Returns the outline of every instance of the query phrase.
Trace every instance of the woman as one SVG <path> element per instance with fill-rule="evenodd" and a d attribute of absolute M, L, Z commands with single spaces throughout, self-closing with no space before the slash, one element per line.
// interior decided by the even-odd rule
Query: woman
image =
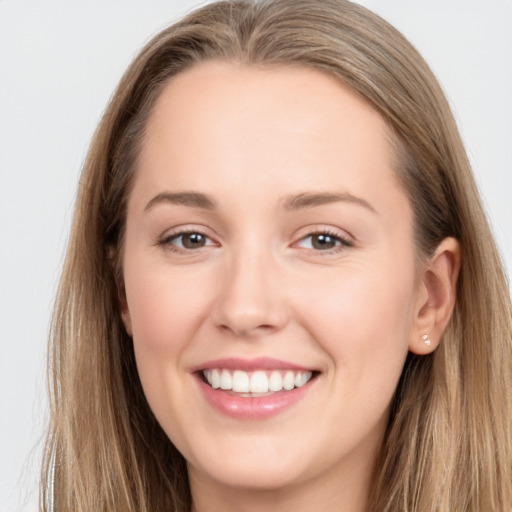
<path fill-rule="evenodd" d="M 85 165 L 66 264 L 62 276 L 53 329 L 53 406 L 44 479 L 53 483 L 43 497 L 44 507 L 53 499 L 55 510 L 338 510 L 364 511 L 505 510 L 511 508 L 511 325 L 510 300 L 503 271 L 450 109 L 431 71 L 407 41 L 389 25 L 363 8 L 345 1 L 278 0 L 271 2 L 222 2 L 202 8 L 155 37 L 141 52 L 124 76 L 98 128 Z"/>

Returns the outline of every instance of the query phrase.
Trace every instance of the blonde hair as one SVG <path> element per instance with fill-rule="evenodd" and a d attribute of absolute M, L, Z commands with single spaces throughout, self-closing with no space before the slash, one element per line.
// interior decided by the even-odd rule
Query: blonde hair
<path fill-rule="evenodd" d="M 112 254 L 122 247 L 127 202 L 147 117 L 161 90 L 171 77 L 201 62 L 213 59 L 269 66 L 307 66 L 336 77 L 367 100 L 385 118 L 392 131 L 397 158 L 397 171 L 414 211 L 417 253 L 426 259 L 444 237 L 454 236 L 462 243 L 463 259 L 453 317 L 436 352 L 426 357 L 409 355 L 396 393 L 383 446 L 377 460 L 368 510 L 382 512 L 479 511 L 512 509 L 511 353 L 512 329 L 510 297 L 503 269 L 453 116 L 438 83 L 423 59 L 399 32 L 367 9 L 345 0 L 286 0 L 264 1 L 236 0 L 209 4 L 161 32 L 145 46 L 124 75 L 96 131 L 83 169 L 73 225 L 53 318 L 50 364 L 51 417 L 43 471 L 42 509 L 48 510 L 48 483 L 54 474 L 53 492 L 56 512 L 190 510 L 186 463 L 163 432 L 148 407 L 137 373 L 132 344 L 122 325 L 118 308 L 119 284 L 122 288 L 121 267 Z"/>

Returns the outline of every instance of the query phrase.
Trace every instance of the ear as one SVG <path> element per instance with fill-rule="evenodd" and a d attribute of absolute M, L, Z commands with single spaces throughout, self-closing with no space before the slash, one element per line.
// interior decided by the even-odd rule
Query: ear
<path fill-rule="evenodd" d="M 433 352 L 438 346 L 443 333 L 451 317 L 456 302 L 456 286 L 461 264 L 461 250 L 459 242 L 454 238 L 449 237 L 443 240 L 438 246 L 433 256 L 426 262 L 421 272 L 421 281 L 416 304 L 414 320 L 409 347 L 410 351 L 419 355 L 423 355 Z"/>
<path fill-rule="evenodd" d="M 131 317 L 126 298 L 126 294 L 123 286 L 123 290 L 119 290 L 119 302 L 121 318 L 123 322 L 126 331 L 129 336 L 132 337 L 133 333 Z"/>
<path fill-rule="evenodd" d="M 121 279 L 117 274 L 116 267 L 117 263 L 116 260 L 116 249 L 110 244 L 106 249 L 106 255 L 111 267 L 116 283 L 117 299 L 119 311 L 125 328 L 129 336 L 133 336 L 132 324 L 125 291 L 124 284 Z"/>

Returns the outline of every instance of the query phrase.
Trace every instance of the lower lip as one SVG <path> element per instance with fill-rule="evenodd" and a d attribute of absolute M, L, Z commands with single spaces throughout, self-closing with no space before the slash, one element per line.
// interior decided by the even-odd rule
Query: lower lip
<path fill-rule="evenodd" d="M 245 397 L 233 395 L 228 392 L 217 389 L 214 389 L 203 381 L 199 374 L 197 378 L 200 388 L 207 401 L 218 411 L 225 415 L 236 419 L 245 420 L 261 420 L 274 416 L 287 409 L 298 402 L 306 395 L 312 384 L 312 380 L 303 386 L 289 391 L 276 392 L 271 395 L 258 397 Z"/>

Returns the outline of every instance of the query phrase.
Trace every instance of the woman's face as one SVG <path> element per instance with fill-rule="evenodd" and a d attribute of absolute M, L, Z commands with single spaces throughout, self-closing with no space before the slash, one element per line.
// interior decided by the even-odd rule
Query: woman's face
<path fill-rule="evenodd" d="M 123 260 L 126 297 L 123 318 L 133 340 L 139 373 L 148 402 L 165 432 L 188 461 L 191 483 L 255 489 L 278 488 L 332 479 L 357 482 L 368 475 L 386 425 L 390 405 L 413 334 L 414 319 L 420 306 L 421 287 L 416 277 L 411 206 L 394 173 L 394 160 L 386 124 L 376 111 L 333 78 L 308 68 L 265 69 L 225 63 L 206 63 L 178 75 L 164 89 L 150 116 L 129 202 Z"/>

